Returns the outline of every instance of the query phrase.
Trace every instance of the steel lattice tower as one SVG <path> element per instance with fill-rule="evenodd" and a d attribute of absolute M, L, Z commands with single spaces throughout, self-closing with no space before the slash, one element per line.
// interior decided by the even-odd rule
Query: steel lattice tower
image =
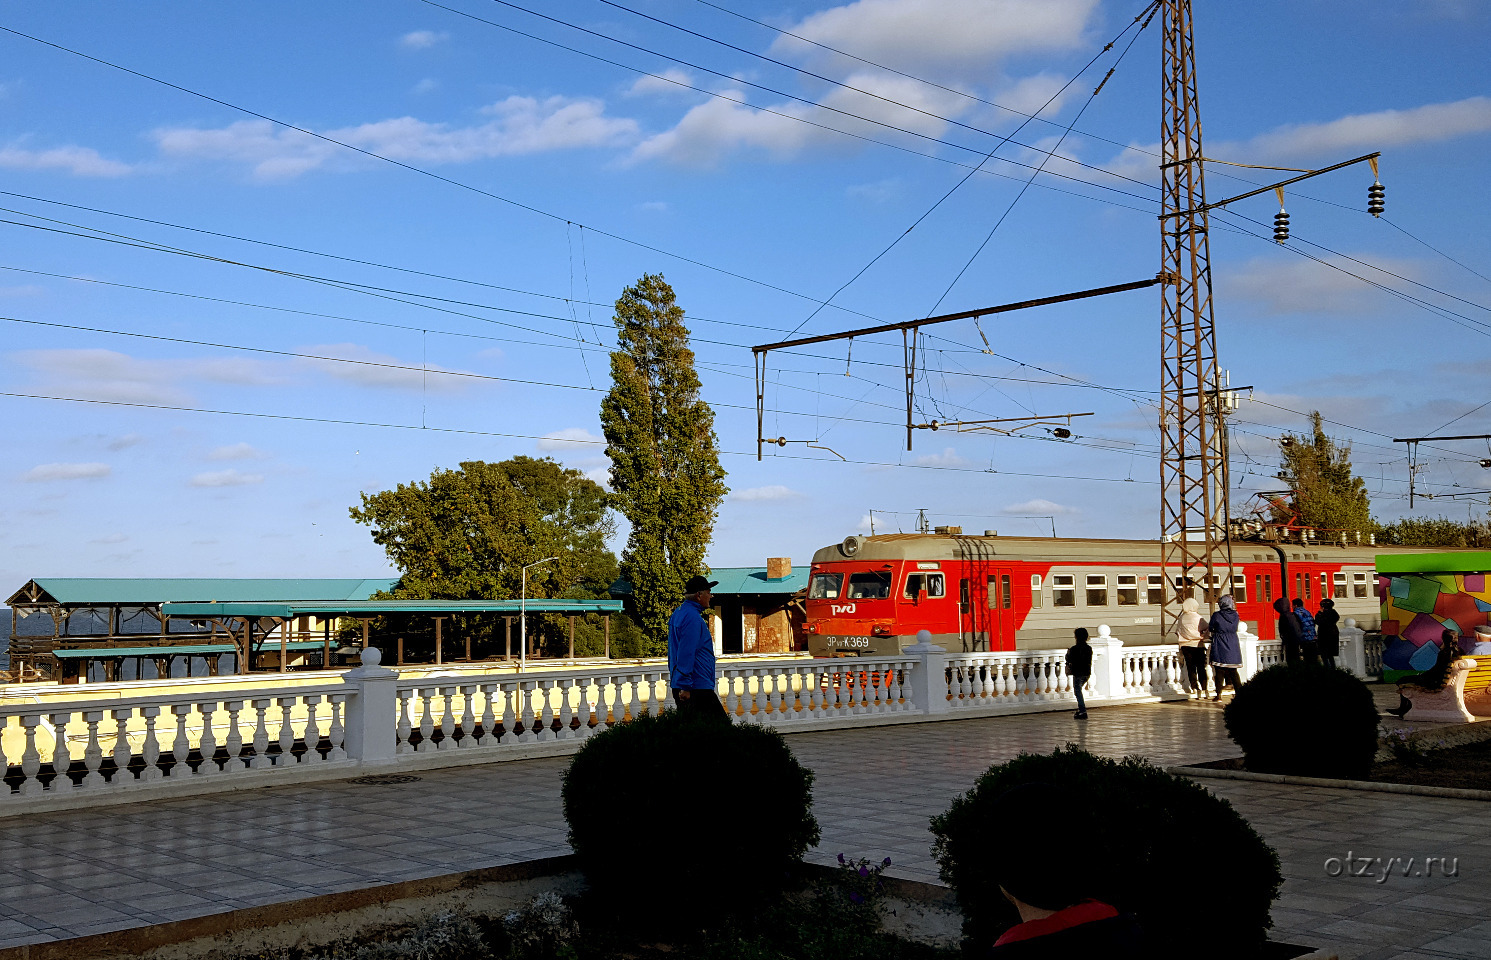
<path fill-rule="evenodd" d="M 1228 526 L 1226 450 L 1215 337 L 1200 119 L 1197 92 L 1191 0 L 1163 0 L 1162 216 L 1162 272 L 1171 276 L 1162 289 L 1162 357 L 1160 411 L 1161 453 L 1161 569 L 1168 597 L 1176 597 L 1175 577 L 1182 576 L 1206 585 L 1205 599 L 1215 601 L 1210 588 L 1217 573 L 1230 577 L 1231 559 Z M 1162 630 L 1178 611 L 1167 604 Z"/>

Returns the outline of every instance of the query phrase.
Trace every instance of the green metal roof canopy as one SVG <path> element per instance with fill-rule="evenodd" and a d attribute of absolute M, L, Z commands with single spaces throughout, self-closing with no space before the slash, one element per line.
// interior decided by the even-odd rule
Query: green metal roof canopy
<path fill-rule="evenodd" d="M 11 605 L 52 602 L 66 606 L 153 605 L 158 603 L 220 601 L 266 601 L 285 602 L 365 600 L 380 591 L 391 591 L 398 583 L 397 579 L 346 578 L 342 579 L 168 578 L 36 578 L 10 597 Z"/>
<path fill-rule="evenodd" d="M 1451 553 L 1434 553 L 1377 555 L 1375 565 L 1377 573 L 1472 573 L 1491 572 L 1491 551 L 1460 551 Z"/>
<path fill-rule="evenodd" d="M 162 605 L 162 615 L 184 618 L 274 617 L 287 619 L 302 616 L 330 616 L 369 617 L 392 613 L 417 613 L 440 614 L 481 613 L 517 614 L 524 608 L 530 613 L 554 613 L 574 615 L 590 613 L 621 613 L 624 605 L 618 600 L 534 599 L 524 604 L 514 600 L 501 601 L 373 600 L 330 602 L 326 601 L 281 603 L 275 602 L 167 602 Z"/>

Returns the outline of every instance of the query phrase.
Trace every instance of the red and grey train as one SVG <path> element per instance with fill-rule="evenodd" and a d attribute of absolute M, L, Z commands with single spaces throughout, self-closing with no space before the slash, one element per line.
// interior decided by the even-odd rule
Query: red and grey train
<path fill-rule="evenodd" d="M 1153 541 L 1041 538 L 931 534 L 893 534 L 850 538 L 814 553 L 805 607 L 808 648 L 815 656 L 892 655 L 913 644 L 923 628 L 948 651 L 1000 651 L 1065 648 L 1071 644 L 1073 627 L 1109 625 L 1114 636 L 1132 645 L 1162 643 L 1163 604 L 1175 613 L 1179 597 L 1193 595 L 1205 605 L 1208 592 L 1232 593 L 1242 618 L 1261 640 L 1275 638 L 1274 598 L 1299 596 L 1315 611 L 1321 598 L 1331 597 L 1343 618 L 1352 616 L 1363 629 L 1376 630 L 1381 615 L 1376 594 L 1375 556 L 1414 549 L 1363 545 L 1280 544 L 1287 558 L 1287 575 L 1272 544 L 1233 541 L 1231 571 L 1218 570 L 1211 585 L 1175 578 L 1167 591 L 1159 564 L 1159 545 Z"/>

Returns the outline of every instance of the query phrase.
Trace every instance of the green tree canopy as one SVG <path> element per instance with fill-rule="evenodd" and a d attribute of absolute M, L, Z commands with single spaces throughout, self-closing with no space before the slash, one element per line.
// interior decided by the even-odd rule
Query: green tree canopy
<path fill-rule="evenodd" d="M 1298 516 L 1298 523 L 1323 530 L 1360 531 L 1364 534 L 1378 529 L 1370 514 L 1370 505 L 1364 481 L 1353 473 L 1350 444 L 1339 444 L 1325 434 L 1321 414 L 1315 411 L 1310 414 L 1311 426 L 1309 433 L 1283 435 L 1280 440 L 1281 468 L 1279 476 L 1290 488 L 1290 507 Z M 1275 506 L 1273 512 L 1275 521 L 1284 521 L 1289 518 Z"/>
<path fill-rule="evenodd" d="M 1382 527 L 1379 536 L 1379 543 L 1398 545 L 1423 546 L 1475 547 L 1491 545 L 1491 524 L 1473 520 L 1463 523 L 1442 516 L 1435 518 L 1406 517 Z"/>
<path fill-rule="evenodd" d="M 637 616 L 650 653 L 665 650 L 667 618 L 681 599 L 687 578 L 704 570 L 704 558 L 720 503 L 728 490 L 719 461 L 712 409 L 698 397 L 700 388 L 682 308 L 677 305 L 674 292 L 661 275 L 645 275 L 617 299 L 615 315 L 619 349 L 611 354 L 612 387 L 601 403 L 601 419 L 611 464 L 611 485 L 617 505 L 632 527 L 621 560 L 622 575 L 632 583 Z"/>

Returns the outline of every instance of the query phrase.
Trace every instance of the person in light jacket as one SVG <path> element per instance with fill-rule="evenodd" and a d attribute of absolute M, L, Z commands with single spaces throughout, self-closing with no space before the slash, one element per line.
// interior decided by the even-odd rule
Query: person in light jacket
<path fill-rule="evenodd" d="M 1215 694 L 1212 700 L 1220 700 L 1224 684 L 1231 683 L 1235 695 L 1240 685 L 1238 669 L 1243 665 L 1238 630 L 1240 620 L 1232 595 L 1224 595 L 1219 600 L 1218 609 L 1209 620 L 1210 658 L 1213 670 Z"/>
<path fill-rule="evenodd" d="M 1190 697 L 1205 700 L 1207 685 L 1206 657 L 1202 642 L 1205 638 L 1206 627 L 1198 611 L 1198 601 L 1194 597 L 1183 600 L 1182 611 L 1176 623 L 1177 642 L 1184 662 L 1190 685 Z"/>

